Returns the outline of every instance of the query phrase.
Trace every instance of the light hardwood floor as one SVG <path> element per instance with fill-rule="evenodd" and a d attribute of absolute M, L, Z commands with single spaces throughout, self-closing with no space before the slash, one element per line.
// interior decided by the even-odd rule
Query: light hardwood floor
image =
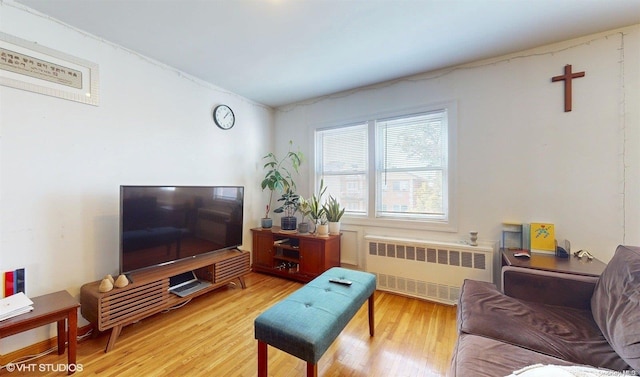
<path fill-rule="evenodd" d="M 257 376 L 257 342 L 254 338 L 253 323 L 256 316 L 301 286 L 301 284 L 252 272 L 246 278 L 247 286 L 245 290 L 232 285 L 194 299 L 184 307 L 154 316 L 124 328 L 112 351 L 104 353 L 108 333 L 102 334 L 97 338 L 85 340 L 78 344 L 78 362 L 83 369 L 77 376 L 214 376 Z M 377 291 L 375 303 L 375 337 L 369 337 L 367 303 L 363 306 L 319 361 L 318 368 L 320 376 L 347 376 L 358 377 L 381 376 L 445 376 L 456 338 L 456 308 Z M 305 376 L 305 362 L 269 346 L 269 376 Z M 30 362 L 34 364 L 66 364 L 66 353 L 59 356 L 55 353 Z M 3 369 L 2 375 L 19 376 L 63 376 L 64 372 L 8 373 Z"/>

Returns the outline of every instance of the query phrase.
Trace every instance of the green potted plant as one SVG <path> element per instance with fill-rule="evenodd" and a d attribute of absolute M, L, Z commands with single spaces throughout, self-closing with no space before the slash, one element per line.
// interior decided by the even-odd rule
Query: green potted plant
<path fill-rule="evenodd" d="M 267 229 L 272 227 L 272 219 L 269 217 L 270 207 L 267 203 L 266 208 L 265 218 L 264 216 L 261 220 L 261 227 Z"/>
<path fill-rule="evenodd" d="M 311 211 L 311 206 L 309 201 L 302 197 L 300 197 L 298 205 L 298 209 L 302 216 L 301 220 L 298 226 L 298 232 L 303 234 L 309 232 L 309 223 L 305 221 L 306 217 L 310 215 Z"/>
<path fill-rule="evenodd" d="M 322 213 L 317 221 L 316 228 L 316 234 L 319 236 L 328 236 L 329 232 L 328 224 L 326 216 L 326 213 L 324 213 L 324 210 L 321 206 L 321 211 Z"/>
<path fill-rule="evenodd" d="M 324 208 L 322 204 L 322 198 L 327 189 L 324 184 L 322 179 L 320 185 L 317 196 L 315 193 L 307 200 L 309 208 L 308 211 L 308 216 L 312 219 L 315 226 L 314 232 L 328 234 L 328 228 L 325 233 L 323 229 L 327 227 L 327 221 L 325 212 Z"/>
<path fill-rule="evenodd" d="M 340 220 L 345 212 L 345 208 L 341 207 L 340 204 L 336 198 L 330 195 L 328 200 L 323 206 L 324 212 L 326 213 L 326 217 L 329 224 L 329 234 L 340 234 Z"/>
<path fill-rule="evenodd" d="M 296 230 L 297 226 L 297 220 L 295 216 L 298 209 L 300 197 L 298 194 L 294 193 L 290 186 L 282 195 L 280 199 L 278 199 L 279 202 L 283 202 L 282 205 L 274 210 L 274 213 L 283 213 L 284 215 L 281 219 L 281 229 L 287 231 Z"/>
<path fill-rule="evenodd" d="M 265 218 L 262 219 L 263 227 L 272 222 L 269 216 L 270 210 L 272 206 L 273 195 L 274 191 L 278 191 L 284 194 L 289 191 L 295 192 L 296 186 L 292 176 L 292 169 L 296 174 L 304 158 L 302 151 L 293 152 L 291 149 L 293 143 L 290 139 L 288 153 L 280 159 L 273 153 L 269 153 L 262 158 L 267 161 L 264 166 L 266 173 L 261 183 L 262 190 L 269 189 L 270 191 L 269 201 L 266 208 Z M 266 227 L 272 227 L 270 225 Z"/>

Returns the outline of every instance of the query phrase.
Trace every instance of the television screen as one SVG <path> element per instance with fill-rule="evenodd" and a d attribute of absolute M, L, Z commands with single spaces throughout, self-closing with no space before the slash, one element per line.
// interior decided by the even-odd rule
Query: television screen
<path fill-rule="evenodd" d="M 120 272 L 124 273 L 195 257 L 202 254 L 241 246 L 242 240 L 244 187 L 237 186 L 121 186 L 120 199 Z"/>

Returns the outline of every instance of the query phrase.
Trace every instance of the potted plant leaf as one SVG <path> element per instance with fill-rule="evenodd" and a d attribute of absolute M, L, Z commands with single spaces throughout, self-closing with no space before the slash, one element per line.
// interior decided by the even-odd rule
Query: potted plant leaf
<path fill-rule="evenodd" d="M 329 226 L 329 234 L 340 234 L 340 220 L 345 212 L 345 208 L 341 208 L 340 204 L 336 198 L 330 195 L 328 200 L 323 206 Z"/>
<path fill-rule="evenodd" d="M 299 167 L 303 161 L 304 157 L 301 151 L 294 152 L 291 150 L 293 143 L 290 139 L 288 153 L 280 159 L 273 153 L 269 153 L 262 158 L 267 161 L 264 166 L 266 173 L 261 183 L 262 190 L 269 189 L 270 193 L 268 204 L 267 203 L 265 217 L 262 224 L 271 223 L 271 221 L 265 221 L 265 219 L 270 219 L 269 215 L 272 204 L 274 190 L 283 193 L 290 191 L 295 192 L 296 185 L 292 175 L 292 171 L 298 173 Z"/>

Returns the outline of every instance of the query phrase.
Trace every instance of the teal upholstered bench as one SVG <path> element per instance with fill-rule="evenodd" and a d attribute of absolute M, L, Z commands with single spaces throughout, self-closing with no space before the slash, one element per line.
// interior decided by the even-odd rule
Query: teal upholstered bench
<path fill-rule="evenodd" d="M 307 376 L 317 376 L 317 362 L 364 303 L 368 300 L 370 336 L 374 336 L 374 293 L 376 286 L 375 274 L 335 267 L 330 269 L 270 308 L 255 319 L 255 337 L 258 341 L 258 377 L 267 377 L 267 344 L 299 358 L 307 362 Z M 329 282 L 331 278 L 347 279 L 353 283 L 349 286 Z"/>

